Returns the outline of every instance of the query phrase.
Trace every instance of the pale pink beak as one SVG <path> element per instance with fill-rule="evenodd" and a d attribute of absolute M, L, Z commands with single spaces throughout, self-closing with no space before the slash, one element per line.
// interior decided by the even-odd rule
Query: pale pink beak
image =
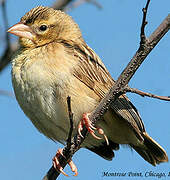
<path fill-rule="evenodd" d="M 14 25 L 10 28 L 9 28 L 7 32 L 8 32 L 15 35 L 19 37 L 21 37 L 29 39 L 33 41 L 35 36 L 35 34 L 29 26 L 25 25 L 22 23 L 18 23 Z"/>

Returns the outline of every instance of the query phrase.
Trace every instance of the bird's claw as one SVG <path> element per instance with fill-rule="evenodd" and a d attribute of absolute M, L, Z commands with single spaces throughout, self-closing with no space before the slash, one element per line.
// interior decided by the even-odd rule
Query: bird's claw
<path fill-rule="evenodd" d="M 62 149 L 58 149 L 58 150 L 54 158 L 53 159 L 53 165 L 55 169 L 64 175 L 68 177 L 68 175 L 64 172 L 62 167 L 59 162 L 58 158 L 61 156 L 65 157 L 62 152 L 64 150 Z M 74 172 L 75 173 L 74 176 L 77 176 L 78 175 L 78 171 L 76 166 L 71 159 L 70 161 L 69 159 L 68 163 L 73 173 Z"/>
<path fill-rule="evenodd" d="M 92 123 L 89 119 L 89 117 L 90 113 L 85 113 L 84 112 L 83 117 L 78 126 L 78 131 L 79 135 L 83 138 L 83 134 L 82 136 L 81 132 L 83 128 L 83 125 L 85 125 L 89 133 L 95 138 L 100 140 L 101 139 L 103 138 L 97 136 L 94 131 L 95 130 L 97 130 L 99 134 L 103 135 L 105 140 L 106 140 L 106 143 L 109 144 L 108 138 L 107 137 L 104 133 L 103 129 L 94 127 L 92 124 Z"/>
<path fill-rule="evenodd" d="M 77 176 L 78 174 L 78 170 L 76 166 L 71 159 L 68 163 L 73 173 L 74 172 L 75 173 L 74 176 Z"/>
<path fill-rule="evenodd" d="M 98 133 L 102 135 L 103 135 L 103 136 L 105 140 L 107 145 L 109 145 L 109 141 L 106 135 L 105 134 L 103 129 L 101 128 L 97 128 Z"/>

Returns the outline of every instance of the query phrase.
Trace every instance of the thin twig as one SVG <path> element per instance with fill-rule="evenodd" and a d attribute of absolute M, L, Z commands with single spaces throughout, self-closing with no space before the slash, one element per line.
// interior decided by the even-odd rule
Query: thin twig
<path fill-rule="evenodd" d="M 102 9 L 102 5 L 101 4 L 96 1 L 98 0 L 85 0 L 88 2 L 94 5 L 99 9 Z"/>
<path fill-rule="evenodd" d="M 12 52 L 10 45 L 9 33 L 5 33 L 5 35 L 6 47 L 4 52 L 1 58 L 0 59 L 0 73 L 2 69 L 5 69 L 3 68 L 7 66 L 6 65 L 10 62 L 10 58 L 8 57 L 10 57 L 12 53 L 11 50 Z M 4 0 L 1 2 L 2 9 L 2 13 L 4 22 L 5 29 L 8 29 L 8 21 L 6 9 L 6 1 Z"/>
<path fill-rule="evenodd" d="M 68 95 L 67 100 L 68 114 L 70 122 L 70 126 L 69 135 L 68 135 L 66 147 L 63 150 L 63 156 L 61 156 L 59 157 L 59 161 L 61 166 L 64 167 L 66 166 L 69 159 L 71 159 L 72 156 L 70 155 L 72 154 L 71 149 L 72 141 L 71 141 L 73 129 L 73 114 L 71 108 L 71 97 L 69 96 Z M 56 171 L 56 169 L 52 166 L 44 177 L 43 180 L 55 180 L 60 174 L 60 172 Z"/>
<path fill-rule="evenodd" d="M 170 96 L 160 96 L 145 92 L 139 90 L 134 88 L 126 87 L 125 90 L 127 92 L 135 93 L 142 96 L 143 97 L 147 96 L 148 97 L 154 98 L 167 101 L 170 101 Z"/>
<path fill-rule="evenodd" d="M 11 43 L 10 47 L 7 47 L 4 52 L 1 58 L 0 59 L 0 72 L 2 72 L 2 71 L 10 62 L 14 53 L 17 51 L 19 44 L 16 42 L 12 44 Z"/>
<path fill-rule="evenodd" d="M 145 33 L 145 28 L 147 24 L 146 18 L 147 12 L 149 6 L 150 0 L 148 0 L 146 6 L 142 9 L 143 13 L 143 18 L 141 27 L 141 31 L 140 35 L 141 41 L 140 43 L 141 45 L 145 43 L 146 38 Z"/>
<path fill-rule="evenodd" d="M 1 4 L 2 8 L 2 12 L 4 23 L 5 29 L 8 29 L 8 21 L 6 9 L 6 1 L 3 0 Z M 5 35 L 6 39 L 7 47 L 11 46 L 10 45 L 9 37 L 9 33 L 6 33 Z"/>
<path fill-rule="evenodd" d="M 0 6 L 1 5 L 7 0 L 1 0 L 0 2 Z"/>
<path fill-rule="evenodd" d="M 68 95 L 67 100 L 68 109 L 70 124 L 70 128 L 67 141 L 67 146 L 69 150 L 71 146 L 71 140 L 73 129 L 73 115 L 71 107 L 71 97 L 69 96 Z"/>
<path fill-rule="evenodd" d="M 92 4 L 98 8 L 98 9 L 102 9 L 101 3 L 100 5 L 96 0 L 78 0 L 74 2 L 68 7 L 70 8 L 72 8 L 70 9 L 76 8 L 82 4 L 87 2 Z"/>
<path fill-rule="evenodd" d="M 66 10 L 66 13 L 69 9 L 73 9 L 78 7 L 87 1 L 85 0 L 78 0 L 70 4 L 68 8 L 64 10 Z"/>
<path fill-rule="evenodd" d="M 65 11 L 65 8 L 72 2 L 74 1 L 72 0 L 59 0 L 55 2 L 52 6 L 54 9 L 59 10 Z"/>

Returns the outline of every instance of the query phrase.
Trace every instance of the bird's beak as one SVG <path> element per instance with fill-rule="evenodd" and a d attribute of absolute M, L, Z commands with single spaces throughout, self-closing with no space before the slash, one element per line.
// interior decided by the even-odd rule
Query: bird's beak
<path fill-rule="evenodd" d="M 29 26 L 25 25 L 22 23 L 18 23 L 9 28 L 7 32 L 8 32 L 15 35 L 19 37 L 21 37 L 29 39 L 33 41 L 35 36 L 35 34 Z"/>

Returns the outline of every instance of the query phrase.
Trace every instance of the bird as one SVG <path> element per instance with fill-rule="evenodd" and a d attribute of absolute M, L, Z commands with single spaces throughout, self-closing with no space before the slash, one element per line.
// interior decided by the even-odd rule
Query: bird
<path fill-rule="evenodd" d="M 89 132 L 81 146 L 97 154 L 107 160 L 112 160 L 115 155 L 115 151 L 119 149 L 120 145 L 126 145 L 137 152 L 142 158 L 154 166 L 162 162 L 168 162 L 168 157 L 164 149 L 154 140 L 149 136 L 145 129 L 144 125 L 137 109 L 130 101 L 125 94 L 121 95 L 111 106 L 100 121 L 93 125 L 88 118 L 89 115 L 106 95 L 115 82 L 100 58 L 86 43 L 82 36 L 81 30 L 72 17 L 61 11 L 49 7 L 39 6 L 32 9 L 23 16 L 19 22 L 8 29 L 8 32 L 19 37 L 20 47 L 12 59 L 12 82 L 16 98 L 21 108 L 25 114 L 31 121 L 38 130 L 51 140 L 65 144 L 67 139 L 70 127 L 70 123 L 69 119 L 66 99 L 70 95 L 72 108 L 74 115 L 73 125 L 74 125 L 72 136 L 75 136 L 77 132 L 81 135 L 83 125 L 85 125 Z M 54 167 L 66 175 L 67 175 L 60 166 L 58 160 L 58 156 L 62 154 L 62 150 L 60 149 L 53 160 Z M 69 164 L 77 176 L 77 170 L 71 159 Z"/>

